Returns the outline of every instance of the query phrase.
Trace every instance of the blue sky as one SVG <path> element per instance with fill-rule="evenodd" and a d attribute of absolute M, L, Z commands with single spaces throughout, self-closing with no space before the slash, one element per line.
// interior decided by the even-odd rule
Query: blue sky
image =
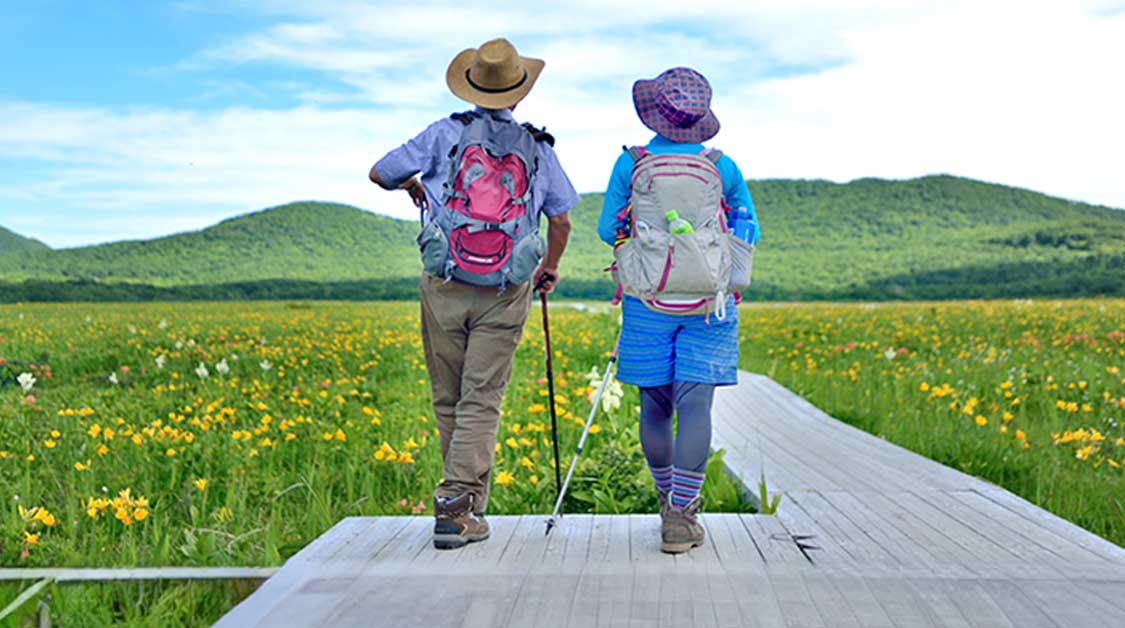
<path fill-rule="evenodd" d="M 1125 97 L 1118 66 L 1125 55 L 1125 3 L 1113 0 L 1040 2 L 891 0 L 755 2 L 656 2 L 494 3 L 490 16 L 458 3 L 267 0 L 110 2 L 39 1 L 6 6 L 0 28 L 4 78 L 0 88 L 0 225 L 59 247 L 154 236 L 208 226 L 226 217 L 298 199 L 333 200 L 400 217 L 414 216 L 405 196 L 382 193 L 364 179 L 372 161 L 437 118 L 466 107 L 445 90 L 444 67 L 458 51 L 504 34 L 525 54 L 547 60 L 546 71 L 516 115 L 546 126 L 559 137 L 559 156 L 581 192 L 601 189 L 621 144 L 645 142 L 649 134 L 636 119 L 629 100 L 630 84 L 674 65 L 695 66 L 711 79 L 722 131 L 713 143 L 738 160 L 747 176 L 847 179 L 868 176 L 903 178 L 944 172 L 1030 188 L 1070 198 L 1125 208 L 1125 179 L 1119 175 L 1125 127 L 1118 112 Z"/>

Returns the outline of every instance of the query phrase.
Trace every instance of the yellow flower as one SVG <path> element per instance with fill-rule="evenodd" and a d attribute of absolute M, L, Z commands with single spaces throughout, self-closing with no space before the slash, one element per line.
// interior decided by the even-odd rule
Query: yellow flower
<path fill-rule="evenodd" d="M 504 442 L 508 447 L 514 449 L 518 448 L 518 444 L 514 437 L 510 437 Z"/>
<path fill-rule="evenodd" d="M 397 457 L 399 458 L 395 461 L 399 464 L 413 464 L 414 460 L 410 452 L 403 452 Z"/>
<path fill-rule="evenodd" d="M 988 421 L 985 417 L 981 415 L 977 415 L 975 419 L 975 423 L 979 426 L 987 425 Z"/>
<path fill-rule="evenodd" d="M 33 534 L 27 531 L 24 531 L 24 541 L 29 545 L 39 545 L 39 534 Z"/>
<path fill-rule="evenodd" d="M 506 487 L 509 486 L 515 482 L 515 476 L 511 473 L 507 471 L 501 471 L 496 475 L 495 481 L 499 484 Z"/>
<path fill-rule="evenodd" d="M 329 432 L 324 432 L 322 435 L 323 440 L 327 442 L 327 441 L 331 441 L 333 437 L 333 434 Z"/>
<path fill-rule="evenodd" d="M 176 455 L 176 450 L 173 448 L 168 448 L 166 451 L 166 456 L 168 457 L 172 457 Z"/>
<path fill-rule="evenodd" d="M 134 510 L 133 515 L 134 519 L 139 522 L 147 518 L 148 514 L 148 510 L 144 508 L 138 508 Z"/>
<path fill-rule="evenodd" d="M 195 480 L 193 484 L 201 491 L 205 491 L 207 487 L 208 481 L 206 478 L 200 478 Z"/>
<path fill-rule="evenodd" d="M 534 469 L 534 464 L 526 455 L 520 459 L 519 464 L 524 467 L 530 469 Z"/>
<path fill-rule="evenodd" d="M 529 482 L 533 485 L 537 485 L 539 481 L 539 478 L 535 475 L 531 475 L 529 478 Z"/>
<path fill-rule="evenodd" d="M 74 465 L 75 470 L 81 472 L 89 469 L 91 464 L 91 460 L 87 459 L 85 463 L 79 462 L 75 462 Z"/>
<path fill-rule="evenodd" d="M 44 446 L 49 449 L 53 449 L 57 444 L 54 440 L 49 439 L 44 441 Z"/>
<path fill-rule="evenodd" d="M 596 424 L 592 425 L 591 426 L 589 432 L 591 434 L 596 434 L 600 432 L 601 430 L 600 426 Z"/>
<path fill-rule="evenodd" d="M 930 387 L 928 383 L 924 382 L 922 382 L 919 387 L 919 391 L 925 392 L 930 390 Z"/>

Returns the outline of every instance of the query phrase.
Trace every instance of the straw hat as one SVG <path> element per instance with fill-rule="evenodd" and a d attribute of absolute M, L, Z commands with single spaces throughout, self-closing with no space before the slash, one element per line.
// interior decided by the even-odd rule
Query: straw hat
<path fill-rule="evenodd" d="M 650 129 L 675 142 L 684 143 L 701 143 L 713 137 L 719 132 L 720 125 L 710 107 L 712 93 L 710 85 L 704 76 L 695 70 L 683 66 L 667 70 L 652 80 L 637 80 L 632 88 L 635 108 L 642 122 Z"/>
<path fill-rule="evenodd" d="M 513 106 L 528 94 L 545 65 L 543 60 L 519 56 L 514 46 L 504 38 L 489 40 L 478 49 L 467 49 L 458 54 L 449 65 L 446 78 L 448 86 L 455 95 L 462 99 L 485 108 L 500 109 Z"/>

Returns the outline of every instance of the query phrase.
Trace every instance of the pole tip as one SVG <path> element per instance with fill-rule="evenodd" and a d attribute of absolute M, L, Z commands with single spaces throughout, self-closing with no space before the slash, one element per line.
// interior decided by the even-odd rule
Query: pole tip
<path fill-rule="evenodd" d="M 554 517 L 552 517 L 547 519 L 546 523 L 546 527 L 545 536 L 550 534 L 552 529 L 556 523 Z"/>

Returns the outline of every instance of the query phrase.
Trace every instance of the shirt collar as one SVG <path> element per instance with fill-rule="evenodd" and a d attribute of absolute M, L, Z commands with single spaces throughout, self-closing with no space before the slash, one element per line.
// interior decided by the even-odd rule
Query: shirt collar
<path fill-rule="evenodd" d="M 652 139 L 649 144 L 651 146 L 675 146 L 688 144 L 701 145 L 697 143 L 686 143 L 676 142 L 658 133 Z"/>
<path fill-rule="evenodd" d="M 494 117 L 507 120 L 515 120 L 511 110 L 507 108 L 501 109 L 488 109 L 478 105 L 475 108 L 475 112 L 483 114 L 491 113 Z"/>

